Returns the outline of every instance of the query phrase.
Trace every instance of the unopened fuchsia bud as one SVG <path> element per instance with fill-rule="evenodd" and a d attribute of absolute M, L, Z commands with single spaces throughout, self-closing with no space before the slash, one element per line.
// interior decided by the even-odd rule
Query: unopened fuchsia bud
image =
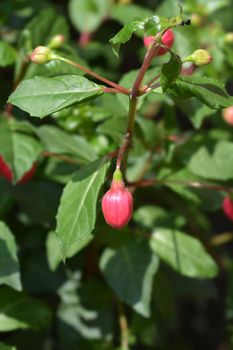
<path fill-rule="evenodd" d="M 123 180 L 121 171 L 118 168 L 114 173 L 112 182 L 110 190 L 107 191 L 103 197 L 102 202 L 102 209 L 104 217 L 107 223 L 114 228 L 119 229 L 123 228 L 129 221 L 131 219 L 133 210 L 133 198 L 131 194 L 127 188 L 126 188 Z"/>
<path fill-rule="evenodd" d="M 193 13 L 191 16 L 191 24 L 194 26 L 199 27 L 203 24 L 204 20 L 204 17 L 203 17 L 196 13 Z"/>
<path fill-rule="evenodd" d="M 233 199 L 232 199 L 229 197 L 225 197 L 222 204 L 223 211 L 228 218 L 233 221 Z"/>
<path fill-rule="evenodd" d="M 65 41 L 65 36 L 61 34 L 57 34 L 59 35 L 54 36 L 50 41 L 48 45 L 49 48 L 53 49 L 60 48 L 63 44 Z"/>
<path fill-rule="evenodd" d="M 212 60 L 213 59 L 209 52 L 207 50 L 201 49 L 199 49 L 195 51 L 189 56 L 184 59 L 183 62 L 191 62 L 195 64 L 196 66 L 200 66 L 209 64 Z"/>
<path fill-rule="evenodd" d="M 222 115 L 222 116 L 226 123 L 232 126 L 233 126 L 233 106 L 229 106 L 231 107 L 228 107 L 224 109 L 223 108 Z"/>
<path fill-rule="evenodd" d="M 230 32 L 226 34 L 224 38 L 224 41 L 228 44 L 233 44 L 233 32 Z"/>
<path fill-rule="evenodd" d="M 30 57 L 32 62 L 38 64 L 43 64 L 47 63 L 56 58 L 56 55 L 54 54 L 53 53 L 49 47 L 41 46 L 37 46 L 33 51 Z"/>
<path fill-rule="evenodd" d="M 170 29 L 168 29 L 162 36 L 161 43 L 169 48 L 170 48 L 173 46 L 174 40 L 175 39 L 173 31 Z M 150 49 L 151 46 L 156 38 L 157 37 L 151 36 L 147 36 L 149 37 L 144 37 L 144 44 L 147 49 Z M 165 54 L 167 51 L 167 49 L 163 47 L 160 47 L 156 54 L 156 56 L 160 56 Z"/>

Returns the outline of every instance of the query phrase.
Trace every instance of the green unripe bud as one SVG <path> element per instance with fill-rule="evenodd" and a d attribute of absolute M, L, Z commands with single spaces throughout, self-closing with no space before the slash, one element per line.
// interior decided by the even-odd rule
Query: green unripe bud
<path fill-rule="evenodd" d="M 224 40 L 226 43 L 233 44 L 233 32 L 230 32 L 226 34 L 224 38 Z"/>
<path fill-rule="evenodd" d="M 59 34 L 55 36 L 50 40 L 50 41 L 48 45 L 49 48 L 54 49 L 61 47 L 65 41 L 65 36 L 60 34 Z"/>
<path fill-rule="evenodd" d="M 33 51 L 30 57 L 30 58 L 33 63 L 40 64 L 44 64 L 50 62 L 51 60 L 55 59 L 55 56 L 50 49 L 50 48 L 43 46 L 37 46 Z"/>
<path fill-rule="evenodd" d="M 191 16 L 191 24 L 197 27 L 200 27 L 202 25 L 204 21 L 203 17 L 198 14 L 194 13 Z"/>
<path fill-rule="evenodd" d="M 184 59 L 183 62 L 191 62 L 195 64 L 196 66 L 200 66 L 208 64 L 212 61 L 212 57 L 209 52 L 203 49 L 199 49 L 195 51 L 189 56 Z"/>

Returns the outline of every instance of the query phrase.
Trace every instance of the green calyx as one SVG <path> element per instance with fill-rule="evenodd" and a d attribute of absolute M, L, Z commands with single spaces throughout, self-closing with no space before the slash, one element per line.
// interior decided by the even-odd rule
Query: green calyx
<path fill-rule="evenodd" d="M 116 181 L 122 181 L 123 179 L 122 173 L 120 169 L 116 169 L 114 173 L 113 174 L 113 180 Z"/>

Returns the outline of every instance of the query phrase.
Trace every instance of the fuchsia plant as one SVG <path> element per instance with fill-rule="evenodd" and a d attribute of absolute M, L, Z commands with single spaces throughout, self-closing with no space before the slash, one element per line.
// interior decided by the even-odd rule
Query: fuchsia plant
<path fill-rule="evenodd" d="M 233 102 L 224 85 L 231 87 L 232 49 L 232 33 L 227 33 L 210 14 L 213 7 L 211 0 L 205 2 L 197 0 L 184 2 L 184 10 L 170 18 L 165 17 L 170 0 L 158 1 L 154 12 L 151 0 L 143 2 L 144 7 L 129 0 L 110 1 L 76 0 L 60 1 L 57 10 L 55 0 L 47 0 L 43 11 L 38 16 L 16 7 L 13 19 L 27 12 L 33 17 L 22 31 L 8 34 L 8 25 L 1 30 L 0 51 L 0 66 L 5 64 L 5 51 L 9 61 L 2 87 L 11 94 L 0 119 L 0 215 L 5 221 L 0 221 L 0 248 L 0 315 L 8 319 L 0 324 L 7 346 L 16 339 L 17 350 L 25 343 L 17 331 L 29 327 L 36 330 L 51 321 L 48 330 L 39 333 L 41 349 L 49 346 L 61 349 L 135 350 L 161 348 L 193 348 L 192 344 L 186 344 L 186 332 L 190 325 L 195 328 L 194 335 L 201 334 L 201 340 L 194 348 L 201 348 L 204 336 L 208 339 L 207 331 L 198 328 L 189 313 L 190 303 L 187 293 L 192 294 L 192 307 L 202 298 L 205 306 L 214 295 L 226 293 L 225 285 L 216 291 L 228 273 L 232 276 L 232 262 L 229 248 L 215 249 L 217 245 L 229 243 L 233 237 L 227 230 L 233 220 L 232 190 L 233 168 L 230 161 L 233 149 L 231 128 L 220 120 L 217 110 L 221 110 L 227 123 L 232 124 L 231 115 Z M 112 35 L 117 22 L 124 25 L 110 40 L 112 50 L 106 46 L 105 38 Z M 208 332 L 213 328 L 205 314 L 201 324 L 209 324 Z M 30 331 L 32 342 L 27 342 L 25 350 L 33 347 L 34 335 Z M 225 276 L 215 284 L 214 278 L 223 271 Z M 124 43 L 127 47 L 119 61 L 120 48 Z M 195 28 L 188 28 L 191 22 L 187 18 L 193 19 Z M 23 275 L 23 293 L 20 279 L 20 269 Z M 225 342 L 216 344 L 216 348 L 225 347 Z M 9 79 L 8 69 L 14 77 L 14 81 Z M 29 0 L 19 8 L 28 7 Z M 4 94 L 1 104 L 7 103 Z M 5 333 L 14 330 L 12 337 Z M 187 309 L 187 316 L 183 317 L 183 310 Z M 19 43 L 13 40 L 19 34 Z M 15 241 L 11 229 L 17 234 Z M 39 170 L 32 180 L 39 163 Z M 17 262 L 17 250 L 21 258 Z M 222 325 L 218 333 L 224 333 Z M 31 180 L 23 186 L 17 185 Z M 3 177 L 15 186 L 11 186 Z"/>
<path fill-rule="evenodd" d="M 158 33 L 154 36 L 145 36 L 144 43 L 148 50 L 142 65 L 131 89 L 127 89 L 124 87 L 107 79 L 84 67 L 79 64 L 61 56 L 51 50 L 54 45 L 42 46 L 36 47 L 30 56 L 33 63 L 44 64 L 54 60 L 62 61 L 67 63 L 82 70 L 91 76 L 109 85 L 111 87 L 104 87 L 103 90 L 106 93 L 115 93 L 124 94 L 129 96 L 129 110 L 125 141 L 119 150 L 117 169 L 114 176 L 120 176 L 121 161 L 124 157 L 123 173 L 125 173 L 125 167 L 127 162 L 129 147 L 132 143 L 133 132 L 134 128 L 136 111 L 139 97 L 161 86 L 162 79 L 160 74 L 154 78 L 145 85 L 142 84 L 145 74 L 149 68 L 154 57 L 162 55 L 170 50 L 174 42 L 174 34 L 172 29 L 168 27 L 164 29 L 161 33 Z M 131 195 L 125 186 L 123 180 L 114 178 L 110 189 L 103 198 L 102 205 L 103 213 L 107 223 L 114 227 L 119 229 L 126 225 L 132 216 L 133 200 Z M 177 55 L 176 62 L 172 63 L 177 65 L 177 69 L 176 76 L 171 78 L 168 76 L 167 78 L 172 80 L 176 78 L 181 72 L 182 63 L 191 62 L 197 66 L 208 64 L 211 62 L 212 58 L 207 50 L 199 49 L 194 52 L 182 60 Z M 180 15 L 171 20 L 171 27 L 174 27 L 185 24 Z M 63 38 L 58 36 L 52 40 L 52 43 L 59 41 L 59 45 L 63 44 Z M 61 38 L 62 40 L 56 40 Z"/>

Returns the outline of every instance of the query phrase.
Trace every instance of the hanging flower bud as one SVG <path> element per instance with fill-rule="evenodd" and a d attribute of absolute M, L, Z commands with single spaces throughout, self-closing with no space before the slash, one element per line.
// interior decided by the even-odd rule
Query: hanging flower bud
<path fill-rule="evenodd" d="M 37 46 L 33 51 L 30 57 L 32 62 L 38 64 L 43 64 L 47 63 L 56 58 L 56 57 L 48 47 L 42 46 Z"/>
<path fill-rule="evenodd" d="M 65 36 L 61 34 L 57 34 L 59 35 L 54 36 L 50 41 L 48 45 L 49 48 L 53 49 L 60 48 L 63 44 L 65 41 Z"/>
<path fill-rule="evenodd" d="M 92 34 L 88 32 L 82 32 L 80 35 L 79 39 L 79 43 L 80 47 L 85 47 L 90 43 L 92 38 Z"/>
<path fill-rule="evenodd" d="M 233 126 L 233 106 L 229 106 L 231 107 L 228 107 L 224 109 L 223 108 L 222 115 L 222 116 L 226 123 L 232 126 Z"/>
<path fill-rule="evenodd" d="M 102 209 L 104 217 L 107 223 L 111 226 L 117 229 L 121 229 L 128 223 L 132 216 L 133 208 L 133 198 L 131 194 L 125 186 L 124 182 L 122 178 L 122 174 L 120 170 L 117 169 L 114 173 L 112 182 L 110 190 L 106 192 L 102 200 Z"/>
<path fill-rule="evenodd" d="M 229 219 L 233 221 L 233 199 L 232 199 L 229 197 L 225 197 L 225 199 L 223 201 L 222 207 L 225 214 Z"/>
<path fill-rule="evenodd" d="M 210 63 L 212 60 L 213 59 L 209 52 L 203 49 L 199 49 L 195 51 L 189 56 L 184 59 L 183 62 L 192 62 L 197 66 L 205 65 Z"/>
<path fill-rule="evenodd" d="M 173 46 L 174 40 L 174 34 L 172 30 L 170 29 L 168 29 L 162 36 L 162 37 L 161 41 L 163 45 L 169 47 L 167 48 L 171 48 Z M 147 36 L 149 37 L 144 37 L 144 44 L 147 49 L 151 49 L 150 48 L 154 41 L 156 37 L 152 36 Z M 167 49 L 162 47 L 160 47 L 156 54 L 156 56 L 160 56 L 166 53 L 167 51 Z"/>

